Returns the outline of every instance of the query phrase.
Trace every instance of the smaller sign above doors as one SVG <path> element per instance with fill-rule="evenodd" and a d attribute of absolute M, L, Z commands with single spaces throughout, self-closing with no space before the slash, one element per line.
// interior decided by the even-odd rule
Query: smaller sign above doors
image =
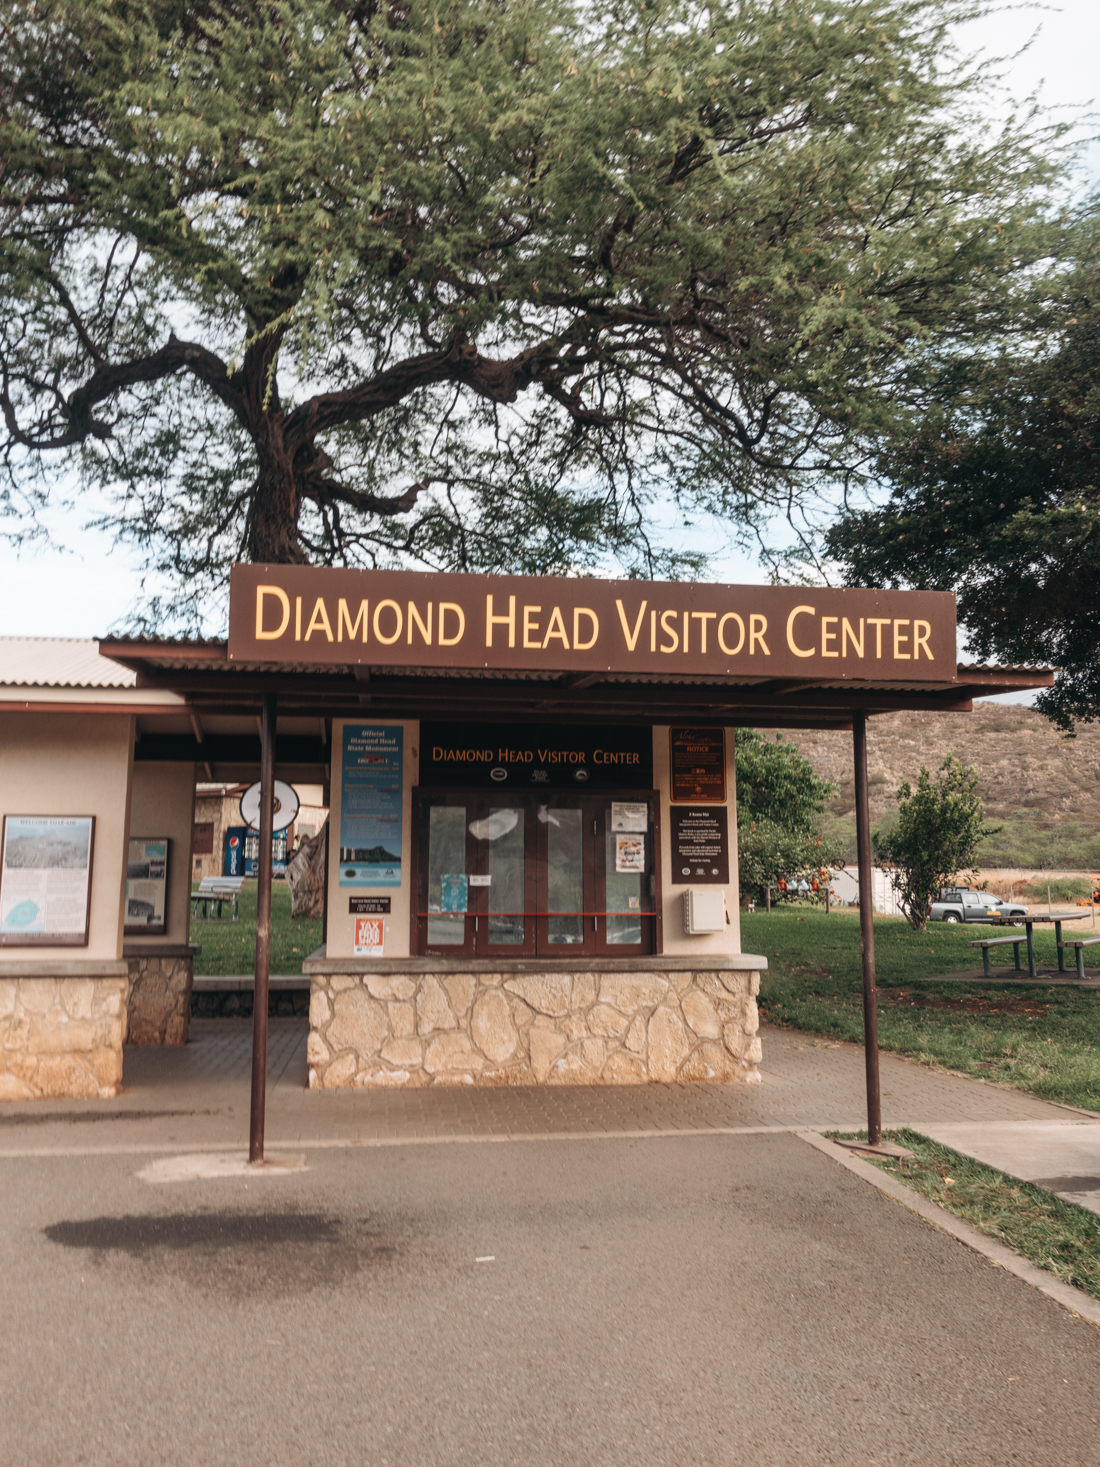
<path fill-rule="evenodd" d="M 652 730 L 647 727 L 603 727 L 556 725 L 465 724 L 421 723 L 419 777 L 421 786 L 437 788 L 600 788 L 649 789 L 653 784 Z"/>

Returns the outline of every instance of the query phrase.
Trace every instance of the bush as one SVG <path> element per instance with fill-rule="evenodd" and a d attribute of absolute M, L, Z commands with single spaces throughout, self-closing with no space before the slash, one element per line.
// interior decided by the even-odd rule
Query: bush
<path fill-rule="evenodd" d="M 739 888 L 741 897 L 763 901 L 768 885 L 777 890 L 780 880 L 785 880 L 790 889 L 803 880 L 810 881 L 818 876 L 822 868 L 834 865 L 842 858 L 837 847 L 819 836 L 786 830 L 772 822 L 760 821 L 738 831 L 738 854 Z M 788 899 L 796 895 L 791 889 Z"/>

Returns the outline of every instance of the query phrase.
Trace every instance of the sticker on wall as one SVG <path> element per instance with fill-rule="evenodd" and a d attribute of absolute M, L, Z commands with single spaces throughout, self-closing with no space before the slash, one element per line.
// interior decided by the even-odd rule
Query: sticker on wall
<path fill-rule="evenodd" d="M 616 832 L 625 832 L 644 833 L 648 828 L 649 807 L 647 802 L 623 802 L 613 801 L 611 807 L 611 831 Z"/>
<path fill-rule="evenodd" d="M 644 835 L 616 835 L 615 840 L 615 873 L 644 873 L 646 869 Z"/>
<path fill-rule="evenodd" d="M 384 917 L 357 916 L 354 923 L 353 954 L 358 957 L 382 957 L 384 949 Z"/>
<path fill-rule="evenodd" d="M 465 913 L 468 909 L 468 877 L 464 874 L 446 873 L 441 876 L 441 894 L 440 911 L 444 913 Z"/>
<path fill-rule="evenodd" d="M 400 887 L 401 881 L 403 771 L 403 731 L 401 727 L 348 724 L 344 726 L 341 773 L 340 848 L 339 886 L 344 887 Z"/>

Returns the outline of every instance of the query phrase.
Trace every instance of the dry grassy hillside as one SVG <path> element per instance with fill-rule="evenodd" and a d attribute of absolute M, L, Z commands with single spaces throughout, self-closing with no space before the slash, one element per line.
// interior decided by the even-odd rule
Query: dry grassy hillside
<path fill-rule="evenodd" d="M 868 726 L 870 804 L 873 822 L 896 808 L 895 793 L 902 780 L 915 781 L 922 765 L 934 772 L 949 751 L 978 770 L 987 817 L 1024 837 L 1043 835 L 1051 862 L 1064 862 L 1072 851 L 1052 848 L 1063 831 L 1084 862 L 1089 859 L 1082 843 L 1100 831 L 1100 726 L 1081 726 L 1075 738 L 1062 736 L 1044 717 L 1024 706 L 979 703 L 972 714 L 899 713 L 872 718 Z M 785 735 L 813 764 L 820 775 L 840 786 L 831 813 L 842 822 L 854 819 L 851 734 L 829 731 L 795 731 Z M 1036 849 L 1020 849 L 1021 864 L 1049 864 Z"/>

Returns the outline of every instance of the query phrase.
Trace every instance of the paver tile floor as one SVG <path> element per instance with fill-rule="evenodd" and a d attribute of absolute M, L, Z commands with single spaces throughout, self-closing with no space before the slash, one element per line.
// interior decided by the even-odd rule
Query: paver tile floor
<path fill-rule="evenodd" d="M 863 1049 L 781 1029 L 764 1029 L 762 1079 L 760 1084 L 722 1084 L 484 1088 L 461 1086 L 420 1090 L 308 1091 L 305 1052 L 308 1024 L 302 1019 L 274 1019 L 270 1022 L 266 1132 L 269 1146 L 370 1144 L 435 1138 L 482 1139 L 513 1136 L 614 1135 L 858 1127 L 865 1119 Z M 244 1145 L 248 1128 L 251 1025 L 245 1020 L 195 1020 L 188 1045 L 180 1048 L 126 1048 L 123 1094 L 114 1101 L 10 1103 L 0 1106 L 0 1152 Z M 888 1126 L 975 1122 L 990 1123 L 1070 1122 L 1075 1113 L 1021 1093 L 933 1070 L 884 1054 L 881 1062 L 884 1123 Z"/>

